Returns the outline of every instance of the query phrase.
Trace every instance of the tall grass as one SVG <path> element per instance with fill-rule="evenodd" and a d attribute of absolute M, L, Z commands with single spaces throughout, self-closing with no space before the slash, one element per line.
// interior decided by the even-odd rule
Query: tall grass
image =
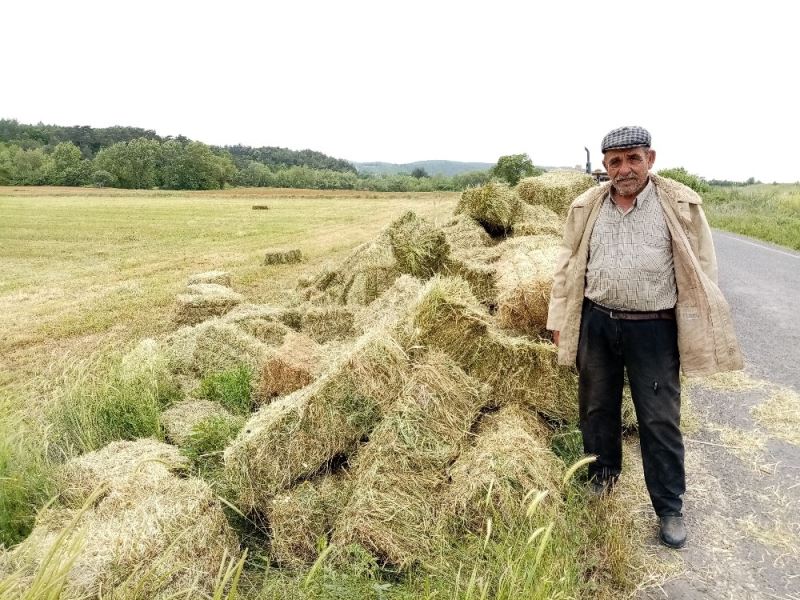
<path fill-rule="evenodd" d="M 718 228 L 753 237 L 800 251 L 800 185 L 782 185 L 759 185 L 740 188 L 714 186 L 711 190 L 703 194 L 705 212 L 712 227 Z"/>
<path fill-rule="evenodd" d="M 143 437 L 164 438 L 159 416 L 163 409 L 179 398 L 182 393 L 166 366 L 166 362 L 157 356 L 153 360 L 125 361 L 118 354 L 76 362 L 64 371 L 53 387 L 53 399 L 49 407 L 48 418 L 50 423 L 51 455 L 58 459 L 96 450 L 115 440 L 131 440 Z"/>
<path fill-rule="evenodd" d="M 252 389 L 252 371 L 247 365 L 242 365 L 236 368 L 208 375 L 202 379 L 195 393 L 198 397 L 218 402 L 227 409 L 234 414 L 244 416 L 249 415 L 253 408 Z"/>

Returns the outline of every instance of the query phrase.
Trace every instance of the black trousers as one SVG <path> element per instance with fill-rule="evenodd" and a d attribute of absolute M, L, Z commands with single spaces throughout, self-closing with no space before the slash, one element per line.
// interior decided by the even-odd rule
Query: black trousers
<path fill-rule="evenodd" d="M 585 453 L 597 456 L 597 461 L 589 465 L 589 476 L 598 479 L 617 478 L 622 468 L 621 404 L 625 369 L 627 372 L 638 422 L 645 481 L 656 515 L 681 515 L 683 495 L 685 491 L 684 448 L 680 427 L 680 387 L 676 324 L 674 320 L 628 320 L 616 319 L 594 308 L 590 301 L 584 300 L 577 360 L 579 379 L 580 426 Z"/>

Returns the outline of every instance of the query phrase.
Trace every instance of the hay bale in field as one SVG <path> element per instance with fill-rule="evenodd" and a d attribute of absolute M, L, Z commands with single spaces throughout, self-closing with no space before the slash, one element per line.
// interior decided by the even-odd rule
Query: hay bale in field
<path fill-rule="evenodd" d="M 447 466 L 458 456 L 481 407 L 485 403 L 486 391 L 482 384 L 464 373 L 453 361 L 442 353 L 431 352 L 421 364 L 415 365 L 411 381 L 382 422 L 373 430 L 368 441 L 359 452 L 353 465 L 354 483 L 350 499 L 337 521 L 332 542 L 342 547 L 356 542 L 374 553 L 381 560 L 404 569 L 429 554 L 433 547 L 437 529 L 438 489 L 444 484 Z"/>
<path fill-rule="evenodd" d="M 199 284 L 216 284 L 228 287 L 231 287 L 231 276 L 230 272 L 217 270 L 196 274 L 189 277 L 187 284 L 188 286 Z"/>
<path fill-rule="evenodd" d="M 159 482 L 172 476 L 173 472 L 186 470 L 189 466 L 187 460 L 176 447 L 151 439 L 141 439 L 134 441 L 116 441 L 101 449 L 69 460 L 59 470 L 56 477 L 57 485 L 62 501 L 69 506 L 80 506 L 97 488 L 105 486 L 113 490 L 123 483 L 133 479 L 143 484 Z"/>
<path fill-rule="evenodd" d="M 541 175 L 522 179 L 518 184 L 516 189 L 520 197 L 529 204 L 537 204 L 545 206 L 559 215 L 565 216 L 570 205 L 580 194 L 596 185 L 594 178 L 588 174 L 568 171 L 555 171 L 545 173 Z"/>
<path fill-rule="evenodd" d="M 463 213 L 471 217 L 481 224 L 490 235 L 505 235 L 511 231 L 514 224 L 518 219 L 522 210 L 522 202 L 515 191 L 502 183 L 492 181 L 482 186 L 470 188 L 464 191 L 455 210 L 456 214 Z"/>
<path fill-rule="evenodd" d="M 239 493 L 240 507 L 266 510 L 275 494 L 299 478 L 312 475 L 334 457 L 349 454 L 363 436 L 367 434 L 403 388 L 409 367 L 409 361 L 403 349 L 387 331 L 377 329 L 364 336 L 326 372 L 310 385 L 260 408 L 247 423 L 242 431 L 225 452 L 225 469 Z"/>
<path fill-rule="evenodd" d="M 184 479 L 168 476 L 155 482 L 145 482 L 136 477 L 123 482 L 86 509 L 45 508 L 38 516 L 35 527 L 28 538 L 9 553 L 8 566 L 17 578 L 16 587 L 6 591 L 10 597 L 21 597 L 30 586 L 37 570 L 56 568 L 52 561 L 66 560 L 71 549 L 75 552 L 74 562 L 65 577 L 64 587 L 59 596 L 62 600 L 75 600 L 92 597 L 131 598 L 208 597 L 213 591 L 216 577 L 224 558 L 238 555 L 238 542 L 228 523 L 219 501 L 208 484 L 198 479 Z"/>
<path fill-rule="evenodd" d="M 224 286 L 208 283 L 196 284 L 187 286 L 188 293 L 178 295 L 176 299 L 176 307 L 173 318 L 174 322 L 183 325 L 194 325 L 215 316 L 222 316 L 244 300 L 243 296 Z"/>
<path fill-rule="evenodd" d="M 484 416 L 480 423 L 473 445 L 459 456 L 448 470 L 450 483 L 445 494 L 444 511 L 450 521 L 477 533 L 483 531 L 488 516 L 496 522 L 511 523 L 526 511 L 523 501 L 528 493 L 535 490 L 551 492 L 542 507 L 557 505 L 559 485 L 563 464 L 550 450 L 549 443 L 551 432 L 538 416 L 521 405 L 508 405 Z"/>
<path fill-rule="evenodd" d="M 278 307 L 266 305 L 244 303 L 237 306 L 220 318 L 222 322 L 235 324 L 245 329 L 248 321 L 267 321 L 280 322 L 288 327 L 296 330 L 300 328 L 302 312 L 296 308 Z"/>
<path fill-rule="evenodd" d="M 331 533 L 335 520 L 347 501 L 351 488 L 351 482 L 347 472 L 328 474 L 303 482 L 292 488 L 277 495 L 272 502 L 268 514 L 271 536 L 270 552 L 272 557 L 280 566 L 294 568 L 305 566 L 314 562 L 319 554 L 320 540 L 327 540 Z"/>
<path fill-rule="evenodd" d="M 353 310 L 347 307 L 334 305 L 324 305 L 322 306 L 307 306 L 302 314 L 300 330 L 319 343 L 323 343 L 334 340 L 341 340 L 349 338 L 355 335 Z"/>
<path fill-rule="evenodd" d="M 268 205 L 256 204 L 257 205 L 252 205 L 251 209 L 254 210 L 269 210 L 270 207 Z"/>
<path fill-rule="evenodd" d="M 295 264 L 302 261 L 302 252 L 298 249 L 274 248 L 266 251 L 265 254 L 264 265 L 283 264 Z"/>
<path fill-rule="evenodd" d="M 257 318 L 239 322 L 238 326 L 245 332 L 266 345 L 274 347 L 279 346 L 283 343 L 287 334 L 293 330 L 281 322 Z"/>
<path fill-rule="evenodd" d="M 422 288 L 422 282 L 418 279 L 409 275 L 402 275 L 382 294 L 370 304 L 354 315 L 354 326 L 357 331 L 364 332 L 375 326 L 392 323 L 403 313 L 418 294 Z"/>
<path fill-rule="evenodd" d="M 441 229 L 452 251 L 470 251 L 483 246 L 488 246 L 492 244 L 492 238 L 486 231 L 481 224 L 471 217 L 465 214 L 460 214 L 444 225 Z"/>
<path fill-rule="evenodd" d="M 165 346 L 154 339 L 148 338 L 143 340 L 127 354 L 123 356 L 120 367 L 121 380 L 130 386 L 154 389 L 163 397 L 179 393 L 179 382 L 171 367 L 170 356 Z"/>
<path fill-rule="evenodd" d="M 500 255 L 499 250 L 500 246 L 486 248 L 482 247 L 471 251 L 466 250 L 457 252 L 451 255 L 447 271 L 449 275 L 460 277 L 466 281 L 475 297 L 483 304 L 487 306 L 492 306 L 496 304 L 497 292 L 496 284 L 497 276 L 497 270 L 495 264 Z"/>
<path fill-rule="evenodd" d="M 420 278 L 427 279 L 440 270 L 445 264 L 450 250 L 444 233 L 428 221 L 409 211 L 395 221 L 387 228 L 387 232 L 398 269 L 403 273 L 409 274 Z"/>
<path fill-rule="evenodd" d="M 305 299 L 315 304 L 368 304 L 389 287 L 400 274 L 393 252 L 388 232 L 384 231 L 371 242 L 356 247 L 351 253 L 338 267 L 327 265 L 309 282 L 302 281 L 298 284 Z"/>
<path fill-rule="evenodd" d="M 501 257 L 496 264 L 497 274 L 496 286 L 497 290 L 497 304 L 496 321 L 500 326 L 523 334 L 540 335 L 546 328 L 548 309 L 556 261 L 560 248 L 558 239 L 547 236 L 518 238 L 508 243 Z"/>
<path fill-rule="evenodd" d="M 209 324 L 197 333 L 193 355 L 193 369 L 201 377 L 211 374 L 236 368 L 243 365 L 247 367 L 254 373 L 258 372 L 269 355 L 269 347 L 233 324 L 216 321 Z"/>
<path fill-rule="evenodd" d="M 306 335 L 289 331 L 285 337 L 282 345 L 269 355 L 261 370 L 257 391 L 257 396 L 260 402 L 268 401 L 273 398 L 291 393 L 311 383 L 318 374 L 317 368 L 320 363 L 321 347 L 315 341 Z"/>
<path fill-rule="evenodd" d="M 505 335 L 491 323 L 491 317 L 480 305 L 463 278 L 436 278 L 428 283 L 409 310 L 409 322 L 399 330 L 406 347 L 427 347 L 441 350 L 449 355 L 471 375 L 490 386 L 492 401 L 498 405 L 519 402 L 527 405 L 550 419 L 574 422 L 577 418 L 576 381 L 572 370 L 557 365 L 557 350 L 552 343 Z"/>
<path fill-rule="evenodd" d="M 524 203 L 520 219 L 514 224 L 513 231 L 513 237 L 524 236 L 531 236 L 544 235 L 561 236 L 563 229 L 563 221 L 555 212 L 543 205 L 533 205 Z"/>
<path fill-rule="evenodd" d="M 220 403 L 208 400 L 192 398 L 175 404 L 161 414 L 161 423 L 164 428 L 167 440 L 178 446 L 183 446 L 191 434 L 194 427 L 199 423 L 211 417 L 227 417 L 231 415 Z"/>

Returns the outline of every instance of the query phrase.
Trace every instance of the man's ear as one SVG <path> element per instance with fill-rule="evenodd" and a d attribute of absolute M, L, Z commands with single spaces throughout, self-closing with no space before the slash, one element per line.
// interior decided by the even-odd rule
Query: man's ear
<path fill-rule="evenodd" d="M 651 169 L 655 161 L 656 157 L 656 151 L 652 149 L 649 149 L 647 153 L 648 166 L 648 170 Z"/>

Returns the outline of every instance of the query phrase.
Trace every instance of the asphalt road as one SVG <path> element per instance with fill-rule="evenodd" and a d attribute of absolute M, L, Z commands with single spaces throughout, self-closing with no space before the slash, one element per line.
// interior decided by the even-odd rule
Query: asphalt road
<path fill-rule="evenodd" d="M 736 330 L 749 371 L 755 376 L 800 391 L 800 253 L 726 232 L 715 231 L 713 236 L 718 257 L 720 286 L 731 307 Z"/>
<path fill-rule="evenodd" d="M 751 409 L 767 400 L 776 389 L 788 388 L 800 393 L 800 253 L 725 232 L 714 231 L 721 289 L 727 298 L 745 360 L 745 373 L 759 383 L 748 389 L 719 389 L 700 380 L 683 390 L 699 423 L 694 431 L 685 431 L 687 482 L 684 510 L 689 534 L 688 547 L 678 552 L 662 548 L 652 539 L 652 552 L 668 564 L 678 560 L 677 573 L 662 585 L 645 589 L 637 596 L 642 600 L 800 600 L 800 520 L 800 448 L 776 438 L 752 418 Z"/>

